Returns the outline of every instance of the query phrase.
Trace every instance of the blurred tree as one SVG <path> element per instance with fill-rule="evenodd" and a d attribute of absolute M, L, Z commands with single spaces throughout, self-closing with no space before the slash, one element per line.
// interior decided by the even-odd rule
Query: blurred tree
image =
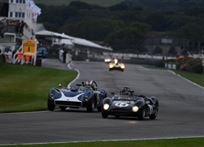
<path fill-rule="evenodd" d="M 65 24 L 62 28 L 62 30 L 66 30 L 65 32 L 72 35 L 85 38 L 96 41 L 100 41 L 105 39 L 109 34 L 115 30 L 117 30 L 123 27 L 124 25 L 122 21 L 113 20 L 105 19 L 100 19 L 96 20 L 91 20 L 89 21 L 83 20 L 78 23 L 74 24 Z"/>
<path fill-rule="evenodd" d="M 141 31 L 136 28 L 127 27 L 127 28 L 122 29 L 115 31 L 107 37 L 106 42 L 114 48 L 116 52 L 117 51 L 129 52 L 138 53 L 142 53 L 144 48 L 143 44 L 144 42 L 144 36 L 145 36 L 144 32 Z"/>
<path fill-rule="evenodd" d="M 157 55 L 161 55 L 163 52 L 161 47 L 158 46 L 154 49 L 153 54 Z"/>
<path fill-rule="evenodd" d="M 142 52 L 144 38 L 147 32 L 156 32 L 159 34 L 167 33 L 170 37 L 175 37 L 179 39 L 185 39 L 190 41 L 188 48 L 184 48 L 188 51 L 198 51 L 200 48 L 196 49 L 196 42 L 204 42 L 204 31 L 203 27 L 204 21 L 204 0 L 141 0 L 126 0 L 121 3 L 108 8 L 92 5 L 82 2 L 73 2 L 68 6 L 58 6 L 40 5 L 43 12 L 39 19 L 40 22 L 44 23 L 46 28 L 49 30 L 60 32 L 64 32 L 70 35 L 86 38 L 95 41 L 105 41 L 107 42 L 118 50 L 125 52 Z M 161 35 L 156 37 L 162 37 Z"/>
<path fill-rule="evenodd" d="M 176 56 L 177 54 L 176 48 L 172 46 L 172 48 L 171 46 L 168 52 L 168 55 L 172 56 Z"/>

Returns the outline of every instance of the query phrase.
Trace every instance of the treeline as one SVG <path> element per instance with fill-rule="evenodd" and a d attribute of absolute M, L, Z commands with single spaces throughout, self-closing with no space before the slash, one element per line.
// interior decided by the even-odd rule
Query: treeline
<path fill-rule="evenodd" d="M 196 41 L 204 42 L 204 0 L 127 0 L 119 4 L 106 8 L 81 2 L 73 2 L 68 6 L 49 6 L 41 5 L 42 10 L 43 12 L 39 19 L 40 22 L 43 22 L 47 29 L 66 33 L 73 36 L 82 37 L 94 41 L 104 42 L 104 44 L 112 46 L 116 51 L 129 52 L 146 52 L 143 47 L 145 38 L 151 34 L 155 35 L 155 37 L 168 36 Z"/>

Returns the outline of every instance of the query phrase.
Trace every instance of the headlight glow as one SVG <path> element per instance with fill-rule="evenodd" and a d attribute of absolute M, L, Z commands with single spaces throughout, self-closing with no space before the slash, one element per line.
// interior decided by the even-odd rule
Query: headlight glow
<path fill-rule="evenodd" d="M 118 63 L 118 59 L 114 59 L 114 63 L 117 64 Z"/>
<path fill-rule="evenodd" d="M 105 58 L 105 62 L 111 62 L 111 59 L 107 58 L 106 60 Z"/>
<path fill-rule="evenodd" d="M 110 106 L 109 104 L 104 104 L 103 107 L 104 110 L 108 110 Z"/>
<path fill-rule="evenodd" d="M 120 65 L 122 69 L 125 69 L 125 65 L 123 64 Z"/>
<path fill-rule="evenodd" d="M 113 64 L 109 64 L 109 68 L 113 68 L 115 66 Z"/>
<path fill-rule="evenodd" d="M 133 112 L 138 112 L 139 111 L 139 107 L 137 106 L 133 106 L 132 109 Z"/>

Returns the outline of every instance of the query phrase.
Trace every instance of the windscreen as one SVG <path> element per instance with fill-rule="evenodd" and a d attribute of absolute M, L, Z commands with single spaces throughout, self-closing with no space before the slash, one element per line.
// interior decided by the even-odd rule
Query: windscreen
<path fill-rule="evenodd" d="M 80 94 L 80 92 L 76 91 L 66 90 L 62 90 L 62 91 L 66 97 L 74 97 Z"/>

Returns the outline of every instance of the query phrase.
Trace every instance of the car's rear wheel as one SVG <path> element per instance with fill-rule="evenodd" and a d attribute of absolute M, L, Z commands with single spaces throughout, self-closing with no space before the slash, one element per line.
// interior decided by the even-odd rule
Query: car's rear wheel
<path fill-rule="evenodd" d="M 104 118 L 104 119 L 108 117 L 108 114 L 103 112 L 102 113 L 102 118 Z"/>
<path fill-rule="evenodd" d="M 158 109 L 156 109 L 154 114 L 151 114 L 150 117 L 151 120 L 155 120 L 157 117 L 158 113 Z"/>
<path fill-rule="evenodd" d="M 54 100 L 48 99 L 48 110 L 50 111 L 54 111 L 55 107 Z"/>
<path fill-rule="evenodd" d="M 120 117 L 120 115 L 115 115 L 115 116 L 118 120 Z"/>
<path fill-rule="evenodd" d="M 67 109 L 65 108 L 67 107 L 63 106 L 58 107 L 62 110 L 60 111 L 65 111 Z"/>

